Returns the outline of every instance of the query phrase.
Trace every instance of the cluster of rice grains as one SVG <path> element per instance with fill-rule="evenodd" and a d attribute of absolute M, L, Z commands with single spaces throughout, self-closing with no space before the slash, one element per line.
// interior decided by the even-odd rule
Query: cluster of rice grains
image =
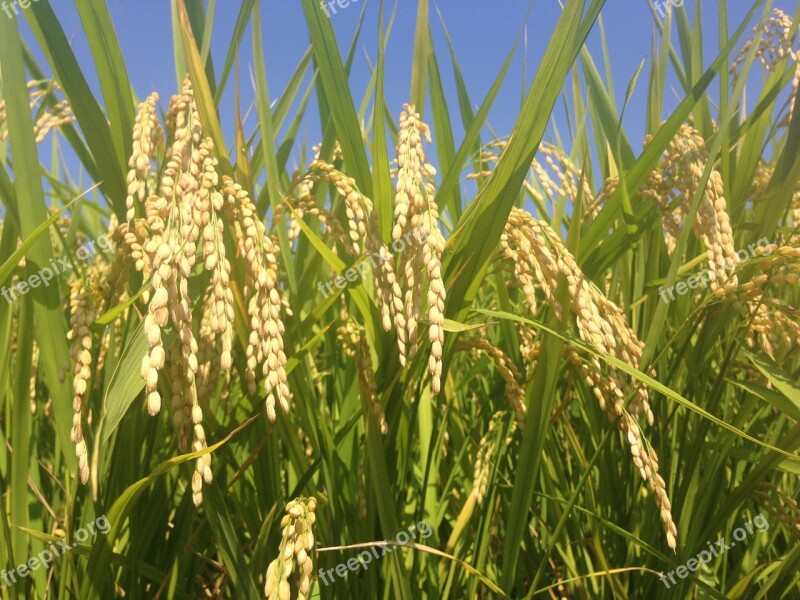
<path fill-rule="evenodd" d="M 143 327 L 149 349 L 141 364 L 141 375 L 146 385 L 146 405 L 151 416 L 161 411 L 163 387 L 159 389 L 160 373 L 167 369 L 173 422 L 178 431 L 181 450 L 196 452 L 207 448 L 200 397 L 217 383 L 210 379 L 220 371 L 227 374 L 232 368 L 234 300 L 231 278 L 231 251 L 226 249 L 225 236 L 232 240 L 246 273 L 243 295 L 249 321 L 245 376 L 249 394 L 257 393 L 257 371 L 260 364 L 268 419 L 276 420 L 276 407 L 287 413 L 291 396 L 287 381 L 282 312 L 287 309 L 278 284 L 278 246 L 271 240 L 247 192 L 230 178 L 218 176 L 213 144 L 203 133 L 188 77 L 180 94 L 172 98 L 167 116 L 166 139 L 156 116 L 157 95 L 153 94 L 140 105 L 133 134 L 133 152 L 129 162 L 127 221 L 115 227 L 118 261 L 127 261 L 151 283 L 141 299 L 147 304 Z M 72 322 L 76 427 L 72 430 L 81 464 L 81 477 L 85 482 L 85 447 L 80 428 L 80 397 L 84 394 L 91 340 L 88 329 L 96 313 L 84 305 L 81 294 L 74 294 Z M 212 482 L 211 456 L 207 453 L 197 459 L 191 485 L 194 504 L 201 504 L 203 482 Z M 207 288 L 195 298 L 190 293 L 190 278 L 195 286 L 197 257 L 202 257 L 202 270 L 209 274 Z M 162 149 L 165 155 L 163 169 L 153 169 Z M 196 302 L 202 311 L 199 326 L 194 326 Z"/>
<path fill-rule="evenodd" d="M 564 309 L 556 296 L 556 284 L 562 277 L 566 280 L 570 299 L 569 309 L 575 315 L 578 333 L 582 341 L 601 352 L 609 354 L 635 367 L 639 367 L 644 345 L 628 326 L 622 311 L 599 290 L 596 285 L 585 277 L 573 257 L 560 241 L 556 233 L 545 223 L 535 219 L 527 212 L 513 208 L 501 237 L 501 256 L 511 264 L 529 310 L 535 315 L 539 307 L 538 295 L 543 295 L 556 315 L 561 317 Z M 654 420 L 646 388 L 636 385 L 622 372 L 610 365 L 606 365 L 594 355 L 580 356 L 576 350 L 568 349 L 567 356 L 591 387 L 600 405 L 616 423 L 629 443 L 633 460 L 653 494 L 664 526 L 668 545 L 675 550 L 677 530 L 671 515 L 671 504 L 666 492 L 666 483 L 660 475 L 657 455 L 647 443 L 639 426 L 637 417 L 645 416 L 651 426 Z M 627 396 L 632 397 L 629 407 L 624 406 Z M 528 348 L 532 344 L 529 338 L 525 343 Z"/>
<path fill-rule="evenodd" d="M 42 80 L 33 80 L 28 82 L 29 102 L 30 109 L 36 112 L 36 119 L 34 125 L 35 143 L 41 143 L 50 131 L 75 122 L 75 117 L 66 99 L 58 100 L 55 95 L 55 91 L 61 91 L 56 81 Z M 8 137 L 7 120 L 7 114 L 4 100 L 0 100 L 0 142 L 6 141 Z"/>
<path fill-rule="evenodd" d="M 75 278 L 70 285 L 70 328 L 67 337 L 70 342 L 70 360 L 64 367 L 60 376 L 63 381 L 72 363 L 73 407 L 72 441 L 75 445 L 79 474 L 82 483 L 86 483 L 90 475 L 88 449 L 83 431 L 84 399 L 90 388 L 94 362 L 96 372 L 101 370 L 110 344 L 112 332 L 104 333 L 96 346 L 91 328 L 94 324 L 96 317 L 126 298 L 125 285 L 127 280 L 126 271 L 130 258 L 117 246 L 115 261 L 111 264 L 100 257 L 84 268 L 84 278 Z M 120 242 L 116 218 L 111 216 L 108 235 L 112 242 Z"/>
<path fill-rule="evenodd" d="M 590 221 L 596 217 L 602 204 L 618 185 L 618 178 L 609 178 L 598 194 L 594 193 L 588 180 L 578 166 L 556 146 L 542 142 L 539 147 L 536 157 L 530 162 L 532 178 L 523 180 L 524 189 L 536 200 L 544 205 L 545 200 L 556 206 L 560 197 L 567 198 L 574 205 L 580 202 L 583 209 L 583 220 Z M 479 179 L 487 177 L 492 174 L 491 166 L 499 160 L 500 152 L 506 148 L 507 140 L 495 140 L 485 146 L 480 155 L 483 171 L 466 175 L 466 179 Z"/>
<path fill-rule="evenodd" d="M 785 292 L 787 286 L 794 287 L 800 282 L 800 248 L 786 245 L 771 244 L 767 247 L 758 249 L 760 256 L 747 270 L 751 275 L 748 280 L 739 287 L 734 298 L 735 306 L 744 311 L 748 321 L 746 340 L 749 347 L 759 346 L 767 354 L 781 364 L 790 352 L 800 349 L 800 310 L 780 298 L 777 292 Z"/>
<path fill-rule="evenodd" d="M 783 60 L 787 59 L 793 63 L 794 75 L 792 82 L 792 96 L 796 95 L 800 81 L 800 47 L 797 43 L 797 32 L 792 33 L 792 17 L 779 9 L 774 8 L 761 33 L 755 53 L 756 60 L 760 61 L 767 72 L 775 72 Z M 740 74 L 740 69 L 744 63 L 748 54 L 752 48 L 758 29 L 756 25 L 753 29 L 753 36 L 745 42 L 730 68 L 735 83 Z M 791 118 L 794 103 L 790 103 L 786 116 L 778 122 L 778 126 L 787 126 Z"/>
<path fill-rule="evenodd" d="M 442 354 L 444 339 L 444 306 L 446 295 L 441 270 L 441 259 L 445 242 L 438 226 L 438 208 L 434 200 L 433 178 L 436 170 L 427 162 L 423 144 L 423 136 L 430 143 L 430 130 L 411 106 L 405 105 L 401 115 L 397 151 L 397 187 L 395 199 L 395 223 L 392 233 L 393 240 L 398 241 L 410 232 L 419 232 L 425 240 L 421 247 L 415 245 L 405 248 L 401 260 L 406 283 L 405 302 L 405 336 L 398 322 L 398 334 L 400 342 L 401 363 L 405 364 L 405 343 L 409 344 L 408 356 L 413 358 L 418 346 L 418 317 L 421 311 L 422 273 L 426 273 L 429 282 L 427 296 L 429 331 L 429 339 L 432 345 L 429 361 L 433 393 L 438 394 L 441 386 Z"/>
<path fill-rule="evenodd" d="M 797 284 L 800 234 L 777 235 L 778 244 L 754 248 L 753 252 L 757 260 L 744 262 L 736 250 L 719 170 L 713 169 L 706 187 L 695 219 L 692 225 L 695 235 L 705 246 L 711 288 L 717 298 L 731 300 L 733 306 L 745 314 L 748 322 L 746 339 L 750 348 L 758 345 L 773 358 L 781 359 L 794 349 L 800 347 L 800 310 L 782 301 L 772 293 L 778 286 Z M 641 193 L 651 199 L 661 214 L 667 250 L 673 253 L 689 204 L 697 191 L 701 177 L 709 159 L 702 136 L 691 125 L 683 124 L 663 154 L 658 166 L 650 175 Z M 768 187 L 775 168 L 765 163 L 759 163 L 748 195 L 754 206 L 769 199 Z M 800 187 L 793 195 L 783 226 L 795 232 L 800 226 Z M 770 56 L 783 56 L 787 53 L 774 49 L 768 44 L 762 52 Z"/>
<path fill-rule="evenodd" d="M 317 215 L 326 218 L 322 221 L 330 232 L 343 243 L 346 252 L 353 256 L 359 256 L 364 249 L 371 257 L 379 257 L 377 261 L 373 258 L 373 277 L 378 304 L 381 312 L 382 327 L 388 332 L 394 323 L 402 322 L 403 305 L 401 288 L 397 279 L 389 250 L 381 239 L 372 201 L 358 190 L 354 180 L 336 169 L 333 165 L 318 158 L 311 163 L 308 174 L 296 185 L 298 199 L 301 203 L 314 208 Z M 346 235 L 343 227 L 334 216 L 316 204 L 313 192 L 320 183 L 329 183 L 344 202 L 348 225 L 348 230 Z"/>
<path fill-rule="evenodd" d="M 519 383 L 521 376 L 516 366 L 507 354 L 484 337 L 477 336 L 473 337 L 463 337 L 459 339 L 455 350 L 485 355 L 491 360 L 504 382 L 505 392 L 506 397 L 514 412 L 515 418 L 515 425 L 524 431 L 527 408 L 525 401 L 525 390 Z"/>
<path fill-rule="evenodd" d="M 287 201 L 295 211 L 289 229 L 292 240 L 299 230 L 296 220 L 307 214 L 316 216 L 324 226 L 324 232 L 342 245 L 349 255 L 358 256 L 364 251 L 372 257 L 374 286 L 383 328 L 388 331 L 394 326 L 398 339 L 399 359 L 402 366 L 415 356 L 419 346 L 419 324 L 423 310 L 427 308 L 428 333 L 431 349 L 428 361 L 432 392 L 437 395 L 441 391 L 442 356 L 444 341 L 444 307 L 446 296 L 441 265 L 445 239 L 439 228 L 439 213 L 435 200 L 434 178 L 436 171 L 426 158 L 422 140 L 430 142 L 430 130 L 411 106 L 405 105 L 401 114 L 397 150 L 396 190 L 391 249 L 400 254 L 396 258 L 382 240 L 371 200 L 358 190 L 354 180 L 341 172 L 332 164 L 317 156 L 303 176 L 296 174 Z M 320 183 L 329 183 L 344 202 L 347 226 L 342 225 L 333 213 L 324 207 L 314 195 Z M 334 163 L 342 158 L 338 143 L 334 151 Z"/>
<path fill-rule="evenodd" d="M 365 338 L 365 334 L 362 328 L 356 325 L 354 321 L 350 320 L 337 329 L 337 339 L 345 355 L 355 360 L 361 394 L 378 424 L 381 433 L 387 433 L 388 427 L 376 388 L 376 378 L 368 344 Z"/>
<path fill-rule="evenodd" d="M 70 356 L 74 364 L 73 377 L 73 422 L 71 432 L 72 441 L 76 446 L 76 454 L 79 464 L 79 473 L 82 483 L 86 483 L 90 476 L 87 445 L 83 436 L 82 425 L 82 407 L 91 374 L 92 351 L 92 336 L 90 328 L 96 317 L 92 304 L 93 294 L 84 292 L 84 282 L 78 279 L 72 283 L 70 297 L 70 324 L 71 328 L 67 337 L 71 341 Z"/>
<path fill-rule="evenodd" d="M 769 256 L 761 256 L 753 268 L 756 273 L 738 290 L 734 300 L 739 307 L 744 306 L 750 321 L 746 341 L 750 347 L 758 345 L 769 355 L 780 362 L 790 351 L 800 348 L 800 310 L 779 300 L 772 292 L 778 286 L 795 285 L 799 282 L 800 257 L 800 185 L 793 196 L 784 227 L 793 232 L 787 236 L 779 232 L 774 239 L 777 243 L 759 252 Z M 792 86 L 793 96 L 796 97 L 800 80 L 800 46 L 796 32 L 792 32 L 793 24 L 791 16 L 775 8 L 764 26 L 756 50 L 756 58 L 768 72 L 776 72 L 785 60 L 794 71 Z M 758 164 L 750 192 L 750 198 L 755 205 L 768 199 L 767 189 L 775 168 L 764 163 Z M 731 66 L 731 72 L 738 77 L 742 63 L 755 42 L 752 38 L 745 43 Z M 778 126 L 788 126 L 795 103 L 791 101 L 785 118 L 778 119 Z"/>
<path fill-rule="evenodd" d="M 658 167 L 651 173 L 640 194 L 651 199 L 660 212 L 668 252 L 673 253 L 686 214 L 701 182 L 703 172 L 709 159 L 702 136 L 691 125 L 683 124 L 663 154 Z M 718 299 L 730 295 L 736 288 L 739 282 L 735 273 L 728 278 L 724 273 L 735 269 L 739 262 L 733 240 L 733 235 L 723 192 L 722 177 L 715 168 L 711 173 L 692 226 L 694 234 L 705 246 L 711 278 L 710 287 Z"/>
<path fill-rule="evenodd" d="M 265 595 L 268 600 L 307 600 L 312 580 L 313 560 L 311 556 L 315 543 L 313 528 L 316 518 L 316 498 L 306 498 L 300 498 L 290 501 L 285 508 L 286 513 L 281 520 L 282 534 L 278 557 L 268 565 L 265 580 Z M 294 588 L 297 594 L 291 593 Z"/>
<path fill-rule="evenodd" d="M 507 412 L 499 411 L 491 417 L 486 432 L 479 442 L 474 464 L 473 475 L 473 485 L 470 493 L 475 499 L 478 504 L 482 504 L 487 492 L 489 480 L 495 455 L 502 444 L 510 446 L 519 421 L 513 420 L 504 439 L 498 432 L 505 426 Z"/>

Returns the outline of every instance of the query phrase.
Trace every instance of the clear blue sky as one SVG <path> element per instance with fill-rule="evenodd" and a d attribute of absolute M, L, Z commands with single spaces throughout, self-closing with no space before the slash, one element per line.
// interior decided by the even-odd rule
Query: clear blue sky
<path fill-rule="evenodd" d="M 484 98 L 520 29 L 527 27 L 527 46 L 517 51 L 512 68 L 490 115 L 491 128 L 501 137 L 509 134 L 516 118 L 523 89 L 527 90 L 560 12 L 558 0 L 536 0 L 530 18 L 524 23 L 528 0 L 440 0 L 430 7 L 435 43 L 454 121 L 457 145 L 462 134 L 449 55 L 437 12 L 440 11 L 452 38 L 473 104 L 477 106 Z M 138 98 L 158 90 L 164 106 L 177 87 L 173 56 L 172 23 L 168 0 L 108 0 L 111 14 L 127 63 L 131 81 Z M 609 48 L 617 98 L 623 98 L 628 82 L 641 60 L 650 53 L 655 27 L 648 0 L 608 0 L 602 16 Z M 281 93 L 308 45 L 303 11 L 296 0 L 262 1 L 267 69 L 272 99 Z M 416 6 L 414 0 L 399 0 L 388 50 L 386 77 L 386 101 L 396 116 L 409 95 Z M 357 105 L 361 102 L 369 77 L 368 61 L 375 61 L 377 39 L 378 0 L 370 0 L 351 80 L 351 89 Z M 89 82 L 99 96 L 99 91 L 91 56 L 73 3 L 66 0 L 52 2 Z M 232 0 L 218 0 L 212 42 L 212 55 L 217 73 L 221 68 L 240 3 Z M 330 17 L 344 55 L 351 41 L 365 0 L 358 0 Z M 626 115 L 626 126 L 636 151 L 640 150 L 647 77 L 643 76 Z M 703 1 L 707 65 L 717 47 L 716 2 Z M 249 103 L 252 97 L 249 73 L 252 53 L 249 33 L 241 49 L 243 104 Z M 729 1 L 729 30 L 733 30 L 751 5 L 750 0 Z M 232 141 L 232 94 L 228 93 L 222 105 L 222 123 Z M 598 65 L 602 69 L 599 29 L 596 25 L 588 43 Z M 312 143 L 319 141 L 319 125 L 308 121 L 305 131 Z M 778 0 L 775 5 L 791 12 L 791 0 Z M 686 0 L 686 6 L 692 15 L 696 0 Z M 28 40 L 32 40 L 26 24 L 21 24 Z M 528 63 L 523 79 L 523 55 Z M 665 107 L 670 111 L 677 103 L 676 99 Z M 39 63 L 49 71 L 43 56 Z M 387 2 L 388 12 L 396 5 Z M 562 133 L 567 132 L 557 118 Z"/>

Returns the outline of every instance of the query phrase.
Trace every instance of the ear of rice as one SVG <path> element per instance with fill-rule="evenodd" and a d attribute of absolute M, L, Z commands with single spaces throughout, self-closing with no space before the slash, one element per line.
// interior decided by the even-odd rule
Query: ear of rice
<path fill-rule="evenodd" d="M 473 475 L 473 484 L 471 494 L 475 497 L 478 504 L 482 504 L 486 494 L 493 458 L 498 448 L 496 429 L 502 425 L 507 413 L 500 411 L 492 415 L 486 432 L 479 442 L 475 460 Z M 513 421 L 508 435 L 503 442 L 507 445 L 511 443 L 517 427 L 516 421 Z"/>
<path fill-rule="evenodd" d="M 390 252 L 381 239 L 373 210 L 373 204 L 371 200 L 359 192 L 353 179 L 341 173 L 332 165 L 318 159 L 311 164 L 305 185 L 308 189 L 316 182 L 325 181 L 331 183 L 345 202 L 350 237 L 349 244 L 352 254 L 359 255 L 364 248 L 369 256 L 361 260 L 368 260 L 373 264 L 372 271 L 378 305 L 380 309 L 382 325 L 385 331 L 389 331 L 393 322 L 397 326 L 400 343 L 401 365 L 404 363 L 404 341 L 403 329 L 405 325 L 402 294 L 395 274 Z"/>
<path fill-rule="evenodd" d="M 267 600 L 306 600 L 309 596 L 313 570 L 313 553 L 315 542 L 313 527 L 316 521 L 315 511 L 317 503 L 315 497 L 294 499 L 287 504 L 285 509 L 286 513 L 281 521 L 282 535 L 277 558 L 269 564 L 266 572 L 264 593 Z"/>
<path fill-rule="evenodd" d="M 348 320 L 344 325 L 337 329 L 337 338 L 344 353 L 355 361 L 358 376 L 360 391 L 376 421 L 382 434 L 388 433 L 388 427 L 383 409 L 378 394 L 376 382 L 376 377 L 368 345 L 363 328 L 359 326 L 352 320 Z"/>
<path fill-rule="evenodd" d="M 457 350 L 484 354 L 490 358 L 504 381 L 506 396 L 515 414 L 516 426 L 524 431 L 527 408 L 525 402 L 525 392 L 518 382 L 521 378 L 520 373 L 507 354 L 484 337 L 461 337 L 456 344 Z"/>
<path fill-rule="evenodd" d="M 691 201 L 697 191 L 708 157 L 703 137 L 691 126 L 684 124 L 663 154 L 658 167 L 650 176 L 641 193 L 651 198 L 661 214 L 667 248 L 672 254 L 686 214 L 689 210 Z M 738 284 L 736 274 L 729 277 L 724 273 L 734 270 L 739 261 L 735 248 L 720 174 L 715 169 L 711 174 L 692 227 L 695 235 L 705 245 L 711 278 L 710 285 L 716 296 L 721 298 L 733 292 Z"/>
<path fill-rule="evenodd" d="M 427 281 L 427 316 L 429 323 L 428 339 L 431 343 L 431 353 L 428 359 L 432 393 L 438 394 L 441 388 L 442 358 L 444 339 L 444 306 L 446 295 L 441 269 L 441 261 L 445 240 L 439 229 L 439 211 L 434 199 L 435 193 L 433 178 L 436 172 L 434 168 L 427 160 L 423 144 L 423 138 L 430 143 L 430 129 L 420 118 L 414 107 L 406 104 L 401 114 L 397 150 L 397 165 L 395 205 L 395 223 L 392 233 L 393 241 L 404 240 L 403 251 L 400 260 L 405 278 L 405 291 L 403 304 L 405 309 L 405 335 L 399 333 L 401 364 L 405 364 L 406 354 L 410 358 L 416 354 L 419 342 L 418 325 L 422 309 L 422 295 L 425 288 L 424 271 Z M 396 320 L 398 331 L 402 331 L 400 321 Z"/>
<path fill-rule="evenodd" d="M 147 184 L 152 162 L 155 158 L 155 151 L 158 146 L 163 144 L 163 136 L 156 112 L 159 95 L 154 92 L 143 102 L 139 104 L 132 134 L 133 140 L 133 148 L 128 163 L 126 209 L 127 207 L 127 221 L 130 222 L 135 216 L 135 201 L 143 202 L 147 193 Z"/>
<path fill-rule="evenodd" d="M 570 298 L 570 310 L 575 316 L 579 337 L 600 352 L 610 354 L 638 368 L 644 346 L 627 324 L 623 314 L 581 271 L 574 258 L 560 241 L 556 233 L 544 222 L 538 221 L 525 211 L 513 208 L 501 238 L 501 248 L 504 256 L 512 262 L 523 289 L 523 296 L 532 314 L 537 310 L 536 293 L 541 292 L 559 316 L 564 309 L 557 301 L 553 286 L 562 276 L 566 279 Z M 603 365 L 594 354 L 585 359 L 572 350 L 568 350 L 568 357 L 592 388 L 601 406 L 617 424 L 629 444 L 634 462 L 653 493 L 663 522 L 668 545 L 675 549 L 677 530 L 671 516 L 671 507 L 666 491 L 666 484 L 658 473 L 658 459 L 652 448 L 646 448 L 635 417 L 643 413 L 651 425 L 654 420 L 646 389 L 633 383 L 616 368 Z M 630 393 L 633 397 L 629 413 L 625 406 L 625 399 Z"/>
<path fill-rule="evenodd" d="M 169 149 L 156 192 L 146 197 L 154 152 L 163 135 L 155 113 L 157 95 L 153 94 L 140 106 L 129 167 L 128 222 L 112 227 L 118 247 L 109 282 L 124 281 L 123 273 L 130 262 L 152 283 L 141 299 L 147 306 L 143 327 L 149 348 L 141 363 L 148 411 L 154 415 L 161 410 L 160 371 L 168 369 L 173 423 L 178 430 L 180 449 L 198 452 L 207 448 L 197 377 L 201 365 L 198 360 L 199 346 L 194 331 L 192 313 L 195 300 L 188 292 L 197 257 L 201 255 L 203 268 L 210 272 L 209 285 L 200 298 L 203 310 L 199 330 L 205 344 L 200 384 L 205 392 L 210 387 L 211 355 L 216 359 L 213 368 L 228 373 L 233 363 L 234 296 L 231 287 L 232 268 L 224 242 L 226 228 L 232 231 L 239 254 L 247 266 L 244 290 L 250 324 L 245 377 L 252 394 L 256 387 L 256 369 L 261 363 L 265 386 L 267 416 L 274 421 L 276 404 L 288 412 L 291 397 L 287 382 L 281 313 L 287 309 L 278 287 L 278 250 L 266 232 L 245 189 L 228 178 L 219 179 L 213 142 L 204 136 L 190 81 L 187 77 L 180 93 L 171 99 L 166 121 Z M 87 479 L 86 450 L 80 426 L 80 412 L 89 356 L 76 349 L 75 407 L 76 423 L 73 430 L 83 480 Z M 80 285 L 74 295 L 73 338 L 86 346 L 85 323 L 93 321 L 94 313 L 89 314 Z M 197 459 L 191 485 L 194 504 L 202 503 L 202 485 L 213 480 L 209 453 Z M 172 327 L 178 339 L 169 349 L 163 344 L 164 329 Z M 118 285 L 108 285 L 107 296 L 112 297 Z"/>

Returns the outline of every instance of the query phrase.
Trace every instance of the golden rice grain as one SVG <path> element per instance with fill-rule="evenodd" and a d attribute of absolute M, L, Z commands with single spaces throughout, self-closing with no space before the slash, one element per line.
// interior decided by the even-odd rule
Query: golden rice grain
<path fill-rule="evenodd" d="M 363 242 L 367 236 L 369 227 L 368 216 L 372 210 L 372 201 L 357 190 L 354 180 L 335 169 L 333 165 L 320 160 L 314 160 L 309 167 L 310 173 L 314 174 L 317 181 L 326 181 L 332 184 L 336 190 L 344 200 L 346 213 L 348 220 L 349 233 L 353 250 L 356 255 L 360 254 Z"/>
<path fill-rule="evenodd" d="M 324 233 L 330 235 L 334 241 L 341 244 L 350 255 L 357 255 L 349 237 L 345 233 L 341 223 L 326 207 L 318 204 L 313 194 L 313 187 L 316 179 L 311 175 L 300 177 L 299 173 L 295 173 L 289 194 L 285 197 L 285 201 L 289 204 L 294 212 L 290 215 L 287 234 L 288 240 L 292 242 L 299 237 L 300 231 L 298 219 L 302 219 L 307 215 L 315 216 L 320 222 Z M 275 208 L 275 220 L 279 221 L 286 209 L 282 203 Z M 332 249 L 336 254 L 336 245 Z"/>
<path fill-rule="evenodd" d="M 43 113 L 34 124 L 35 141 L 37 144 L 42 142 L 46 136 L 50 131 L 75 122 L 75 117 L 67 101 L 63 100 L 52 105 L 49 110 Z"/>
<path fill-rule="evenodd" d="M 427 295 L 429 330 L 429 340 L 431 344 L 431 354 L 429 358 L 429 369 L 432 379 L 432 394 L 438 394 L 441 388 L 442 360 L 444 341 L 444 323 L 446 294 L 442 272 L 441 258 L 444 251 L 445 241 L 438 227 L 438 212 L 435 202 L 430 198 L 429 207 L 424 220 L 424 233 L 426 237 L 422 250 L 422 261 L 426 268 L 429 285 Z"/>
<path fill-rule="evenodd" d="M 41 143 L 50 131 L 75 122 L 75 117 L 67 100 L 56 101 L 53 95 L 55 91 L 60 90 L 60 86 L 55 81 L 41 80 L 32 80 L 27 83 L 29 98 L 29 106 L 32 111 L 37 110 L 38 114 L 33 127 L 36 144 Z M 0 142 L 5 142 L 8 138 L 8 130 L 6 125 L 7 117 L 5 100 L 0 100 Z M 46 109 L 40 105 L 50 96 L 50 104 Z"/>
<path fill-rule="evenodd" d="M 29 382 L 29 395 L 31 414 L 35 414 L 37 411 L 36 388 L 36 384 L 38 376 L 38 369 L 40 353 L 38 344 L 34 341 L 32 345 L 31 370 L 31 374 Z"/>
<path fill-rule="evenodd" d="M 122 341 L 120 332 L 109 328 L 96 340 L 91 331 L 98 315 L 126 299 L 125 284 L 127 280 L 127 270 L 131 263 L 124 258 L 125 250 L 120 245 L 125 225 L 120 226 L 113 215 L 110 220 L 106 239 L 112 243 L 114 256 L 119 259 L 110 264 L 100 255 L 96 256 L 93 262 L 83 266 L 83 277 L 73 280 L 70 285 L 70 328 L 67 337 L 70 342 L 70 358 L 65 366 L 60 380 L 64 381 L 71 363 L 73 372 L 72 386 L 73 390 L 73 423 L 71 437 L 76 446 L 76 453 L 79 463 L 79 473 L 82 483 L 86 483 L 90 476 L 88 460 L 88 449 L 83 430 L 83 415 L 92 373 L 101 371 L 110 346 L 112 336 L 116 335 L 116 343 L 121 347 Z M 92 485 L 96 491 L 96 462 L 91 468 Z M 122 311 L 121 316 L 125 316 L 128 311 Z"/>
<path fill-rule="evenodd" d="M 532 161 L 530 166 L 534 176 L 531 180 L 525 179 L 522 184 L 531 196 L 539 202 L 544 203 L 546 199 L 555 205 L 560 197 L 568 198 L 574 205 L 580 200 L 584 207 L 583 214 L 584 220 L 591 221 L 599 212 L 600 206 L 610 193 L 605 187 L 596 197 L 588 180 L 574 162 L 556 146 L 541 142 L 537 155 Z M 488 167 L 499 160 L 501 151 L 507 146 L 507 140 L 496 140 L 486 145 L 481 151 L 480 160 L 482 170 L 467 175 L 466 179 L 476 179 L 488 177 L 494 172 Z M 546 169 L 542 162 L 547 165 Z"/>
<path fill-rule="evenodd" d="M 332 184 L 337 193 L 344 199 L 349 229 L 349 243 L 344 246 L 352 254 L 357 255 L 365 248 L 373 265 L 372 273 L 384 331 L 390 331 L 393 321 L 397 327 L 401 354 L 401 364 L 403 364 L 403 331 L 405 323 L 403 316 L 402 293 L 396 277 L 388 248 L 382 241 L 373 211 L 373 204 L 371 200 L 359 192 L 353 179 L 336 170 L 333 165 L 316 159 L 311 165 L 303 186 L 298 186 L 301 192 L 310 194 L 310 188 L 321 181 Z"/>
<path fill-rule="evenodd" d="M 790 237 L 789 243 L 796 246 L 800 246 L 800 187 L 793 196 L 791 208 L 792 208 L 792 220 L 790 224 L 792 228 L 796 233 Z"/>
<path fill-rule="evenodd" d="M 795 307 L 780 300 L 774 292 L 789 286 L 796 286 L 800 281 L 800 247 L 771 244 L 766 247 L 758 247 L 754 250 L 758 258 L 748 266 L 742 276 L 751 275 L 749 279 L 738 288 L 736 295 L 736 306 L 745 313 L 748 325 L 746 340 L 749 347 L 759 347 L 767 354 L 780 363 L 793 350 L 800 348 L 800 311 Z"/>

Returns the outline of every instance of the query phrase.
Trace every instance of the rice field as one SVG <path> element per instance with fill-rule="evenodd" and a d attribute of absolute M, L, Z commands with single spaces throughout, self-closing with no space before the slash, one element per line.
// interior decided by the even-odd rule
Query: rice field
<path fill-rule="evenodd" d="M 790 2 L 641 2 L 649 11 L 652 46 L 634 71 L 618 67 L 620 41 L 606 37 L 606 0 L 531 3 L 525 23 L 508 21 L 512 37 L 492 41 L 506 56 L 487 90 L 468 89 L 473 61 L 455 44 L 437 4 L 299 0 L 291 9 L 304 24 L 296 39 L 302 58 L 290 72 L 277 72 L 264 18 L 272 3 L 169 0 L 172 55 L 147 69 L 175 71 L 176 89 L 139 88 L 130 82 L 142 59 L 124 51 L 118 8 L 99 0 L 19 0 L 0 7 L 0 598 L 320 599 L 800 599 L 800 66 L 799 6 Z M 392 104 L 397 54 L 411 83 L 402 103 Z M 76 35 L 86 42 L 91 62 L 77 52 Z M 523 89 L 516 104 L 503 94 L 507 87 Z M 500 113 L 512 124 L 506 131 L 494 126 Z M 80 29 L 62 16 L 67 4 Z"/>

